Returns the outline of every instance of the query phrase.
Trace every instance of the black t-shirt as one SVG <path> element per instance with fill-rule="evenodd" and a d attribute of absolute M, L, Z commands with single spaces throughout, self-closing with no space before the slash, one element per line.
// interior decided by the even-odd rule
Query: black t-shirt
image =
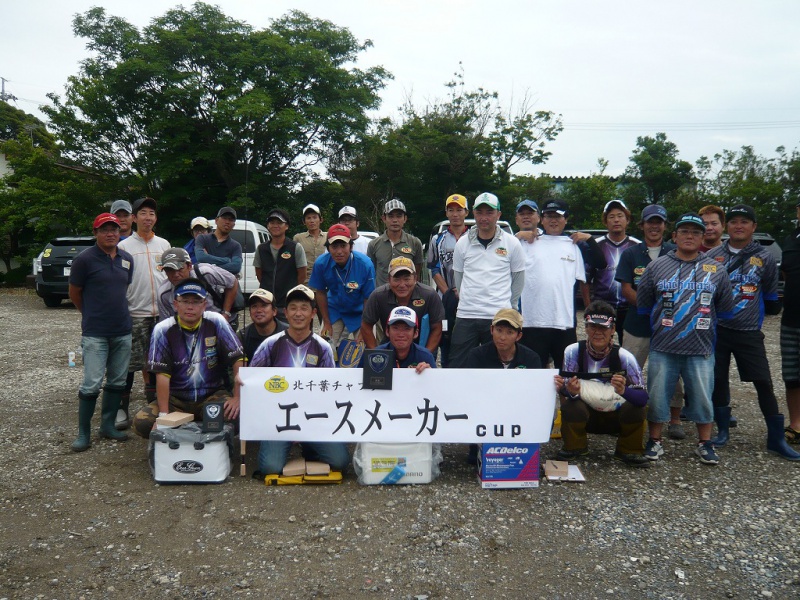
<path fill-rule="evenodd" d="M 784 242 L 781 269 L 785 275 L 784 306 L 781 324 L 786 326 L 796 328 L 800 327 L 800 227 L 790 234 Z"/>
<path fill-rule="evenodd" d="M 253 356 L 260 345 L 268 336 L 261 336 L 253 323 L 238 332 L 238 336 L 244 348 L 248 363 L 252 360 Z M 276 327 L 271 336 L 278 333 L 288 328 L 280 321 L 275 318 Z"/>
<path fill-rule="evenodd" d="M 515 356 L 511 363 L 506 366 L 500 359 L 494 343 L 490 341 L 470 351 L 462 368 L 485 369 L 499 369 L 503 368 L 512 369 L 538 369 L 542 368 L 541 359 L 537 353 L 524 345 L 517 343 Z"/>

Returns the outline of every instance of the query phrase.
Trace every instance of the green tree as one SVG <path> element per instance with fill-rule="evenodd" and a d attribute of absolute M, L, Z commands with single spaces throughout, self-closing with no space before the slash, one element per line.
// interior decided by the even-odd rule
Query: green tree
<path fill-rule="evenodd" d="M 55 141 L 52 135 L 47 130 L 44 123 L 34 116 L 12 106 L 4 101 L 0 101 L 0 142 L 26 138 L 32 147 L 38 147 L 50 151 L 55 151 Z"/>
<path fill-rule="evenodd" d="M 669 141 L 664 133 L 657 133 L 655 137 L 646 136 L 637 138 L 636 146 L 630 159 L 632 164 L 626 169 L 622 180 L 626 185 L 624 192 L 630 209 L 635 212 L 647 204 L 654 203 L 665 204 L 681 187 L 692 186 L 694 179 L 692 165 L 678 158 L 678 148 L 673 142 Z"/>
<path fill-rule="evenodd" d="M 362 134 L 369 122 L 366 112 L 379 106 L 378 92 L 390 75 L 380 67 L 362 70 L 353 66 L 371 42 L 361 43 L 346 29 L 294 10 L 261 31 L 224 15 L 219 8 L 198 2 L 188 9 L 178 6 L 140 30 L 121 18 L 110 16 L 100 7 L 74 17 L 74 34 L 87 39 L 92 56 L 81 63 L 80 73 L 69 78 L 64 99 L 50 94 L 53 106 L 45 109 L 68 157 L 85 166 L 118 177 L 138 192 L 157 196 L 162 211 L 183 222 L 195 214 L 210 213 L 222 203 L 249 209 L 253 218 L 286 199 L 288 190 L 302 182 L 314 166 L 324 162 L 339 146 Z"/>
<path fill-rule="evenodd" d="M 589 177 L 572 179 L 565 186 L 561 193 L 562 199 L 566 201 L 570 208 L 569 227 L 579 229 L 603 228 L 602 219 L 603 209 L 606 203 L 620 197 L 620 190 L 616 179 L 604 174 L 609 162 L 599 157 L 597 166 L 599 171 L 590 173 Z"/>

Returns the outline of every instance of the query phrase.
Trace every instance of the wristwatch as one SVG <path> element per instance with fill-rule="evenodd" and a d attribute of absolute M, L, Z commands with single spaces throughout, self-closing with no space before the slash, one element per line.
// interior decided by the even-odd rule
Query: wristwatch
<path fill-rule="evenodd" d="M 227 317 L 229 318 L 233 315 L 232 314 L 231 312 L 226 310 L 222 310 L 221 313 L 222 314 Z"/>

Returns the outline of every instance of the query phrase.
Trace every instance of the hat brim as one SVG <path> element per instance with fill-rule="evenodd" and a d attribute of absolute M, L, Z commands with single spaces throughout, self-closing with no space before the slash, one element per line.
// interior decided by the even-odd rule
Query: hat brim
<path fill-rule="evenodd" d="M 519 332 L 522 331 L 522 326 L 503 318 L 492 322 L 492 326 L 502 325 L 506 325 Z"/>
<path fill-rule="evenodd" d="M 348 243 L 352 240 L 348 237 L 341 235 L 335 235 L 335 236 L 328 238 L 328 243 L 330 244 L 336 241 L 343 241 Z"/>

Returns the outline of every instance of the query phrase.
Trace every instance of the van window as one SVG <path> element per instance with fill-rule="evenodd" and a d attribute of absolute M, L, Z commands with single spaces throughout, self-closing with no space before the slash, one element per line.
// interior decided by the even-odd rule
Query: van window
<path fill-rule="evenodd" d="M 231 231 L 230 237 L 239 242 L 242 247 L 244 253 L 251 253 L 255 251 L 256 243 L 252 231 L 239 230 L 235 229 Z"/>

